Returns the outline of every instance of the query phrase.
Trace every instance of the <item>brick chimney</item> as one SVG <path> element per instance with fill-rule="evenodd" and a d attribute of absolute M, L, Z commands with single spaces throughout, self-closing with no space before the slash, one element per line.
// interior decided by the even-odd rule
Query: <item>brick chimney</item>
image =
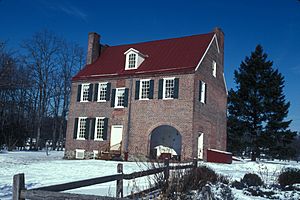
<path fill-rule="evenodd" d="M 213 31 L 217 36 L 218 41 L 219 45 L 220 51 L 224 51 L 224 33 L 221 28 L 217 27 L 215 27 Z"/>
<path fill-rule="evenodd" d="M 86 64 L 92 64 L 100 55 L 100 35 L 94 32 L 90 32 L 88 35 L 88 46 L 87 53 Z"/>
<path fill-rule="evenodd" d="M 222 61 L 221 65 L 224 66 L 224 33 L 221 28 L 217 27 L 215 28 L 214 28 L 213 32 L 216 34 L 217 38 L 220 51 L 222 57 Z"/>

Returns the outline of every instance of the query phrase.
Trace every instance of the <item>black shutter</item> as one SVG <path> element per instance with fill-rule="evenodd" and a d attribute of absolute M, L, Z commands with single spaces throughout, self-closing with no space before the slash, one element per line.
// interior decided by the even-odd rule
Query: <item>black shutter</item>
<path fill-rule="evenodd" d="M 88 101 L 92 101 L 93 91 L 93 84 L 89 84 L 89 90 Z"/>
<path fill-rule="evenodd" d="M 74 127 L 73 139 L 77 139 L 78 123 L 78 118 L 75 118 Z"/>
<path fill-rule="evenodd" d="M 140 85 L 140 81 L 138 80 L 136 81 L 135 94 L 135 100 L 138 100 L 139 98 Z"/>
<path fill-rule="evenodd" d="M 103 140 L 107 140 L 108 125 L 108 118 L 104 118 L 104 123 L 103 136 Z"/>
<path fill-rule="evenodd" d="M 158 94 L 158 99 L 162 99 L 163 97 L 163 79 L 160 79 L 159 81 Z"/>
<path fill-rule="evenodd" d="M 149 94 L 149 99 L 153 99 L 154 89 L 154 80 L 150 80 Z"/>
<path fill-rule="evenodd" d="M 107 83 L 107 87 L 106 96 L 106 101 L 109 101 L 110 99 L 111 85 L 111 83 Z"/>
<path fill-rule="evenodd" d="M 208 90 L 207 85 L 205 82 L 205 92 L 204 96 L 205 100 L 204 98 L 205 105 L 207 102 L 207 88 Z"/>
<path fill-rule="evenodd" d="M 95 84 L 94 95 L 94 101 L 97 101 L 98 99 L 98 92 L 99 84 L 97 84 L 99 83 Z"/>
<path fill-rule="evenodd" d="M 200 79 L 199 84 L 199 101 L 201 102 L 202 99 L 201 98 L 202 85 L 202 81 Z"/>
<path fill-rule="evenodd" d="M 96 118 L 92 118 L 91 121 L 91 130 L 90 139 L 93 140 L 94 140 L 95 128 Z"/>
<path fill-rule="evenodd" d="M 87 118 L 86 121 L 86 127 L 84 137 L 87 141 L 89 134 L 90 130 L 89 132 L 90 126 L 90 118 Z"/>
<path fill-rule="evenodd" d="M 179 78 L 175 78 L 174 81 L 174 94 L 173 95 L 174 99 L 178 99 L 179 93 Z"/>
<path fill-rule="evenodd" d="M 127 88 L 125 88 L 124 97 L 124 107 L 128 107 L 128 99 L 129 89 Z"/>
<path fill-rule="evenodd" d="M 80 102 L 81 95 L 81 91 L 82 85 L 80 84 L 78 85 L 77 96 L 77 102 Z"/>
<path fill-rule="evenodd" d="M 116 89 L 112 89 L 112 93 L 111 97 L 112 95 L 111 100 L 111 107 L 114 107 L 115 105 L 115 101 Z"/>

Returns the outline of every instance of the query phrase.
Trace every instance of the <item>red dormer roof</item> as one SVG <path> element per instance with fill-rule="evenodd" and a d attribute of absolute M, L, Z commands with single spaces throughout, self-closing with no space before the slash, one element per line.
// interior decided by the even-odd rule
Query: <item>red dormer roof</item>
<path fill-rule="evenodd" d="M 84 80 L 105 77 L 124 76 L 128 75 L 149 74 L 172 72 L 186 72 L 194 70 L 205 53 L 215 33 L 211 33 L 170 39 L 161 40 L 125 45 L 113 46 L 107 47 L 98 59 L 93 63 L 84 67 L 72 80 Z M 138 69 L 130 70 L 125 70 L 125 57 L 124 52 L 131 48 L 133 48 L 147 56 Z"/>

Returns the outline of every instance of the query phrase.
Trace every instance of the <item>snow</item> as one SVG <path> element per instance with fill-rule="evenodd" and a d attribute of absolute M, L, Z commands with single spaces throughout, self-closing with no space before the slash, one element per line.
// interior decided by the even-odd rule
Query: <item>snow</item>
<path fill-rule="evenodd" d="M 25 173 L 25 184 L 28 189 L 45 186 L 98 177 L 109 175 L 116 174 L 118 161 L 88 160 L 63 160 L 63 152 L 51 151 L 48 157 L 45 152 L 14 152 L 0 153 L 0 200 L 11 199 L 12 191 L 12 185 L 13 175 L 20 173 Z M 248 161 L 241 162 L 233 160 L 233 164 L 223 164 L 198 162 L 212 168 L 217 173 L 227 176 L 232 180 L 239 180 L 247 173 L 256 173 L 262 177 L 263 181 L 269 184 L 275 183 L 278 173 L 284 168 L 289 167 L 300 168 L 300 164 L 294 161 L 289 162 L 269 161 L 252 162 Z M 104 195 L 114 196 L 116 181 L 82 188 L 66 192 L 86 194 Z M 147 188 L 149 184 L 149 178 L 139 178 L 133 181 L 124 181 L 124 194 L 130 194 L 132 190 L 142 190 Z M 146 163 L 128 162 L 123 162 L 124 173 L 130 173 L 143 170 L 149 168 Z M 261 200 L 266 198 L 249 196 L 245 195 L 243 191 L 232 188 L 233 193 L 237 199 L 254 199 Z M 279 198 L 285 199 L 287 195 L 292 195 L 287 192 L 283 193 L 278 194 Z M 299 196 L 299 192 L 294 195 L 296 200 Z"/>
<path fill-rule="evenodd" d="M 12 191 L 11 192 L 12 186 L 13 175 L 20 173 L 25 173 L 25 184 L 28 189 L 44 186 L 69 182 L 74 181 L 81 180 L 115 174 L 116 174 L 117 164 L 121 162 L 97 160 L 66 160 L 62 159 L 64 153 L 62 152 L 51 151 L 48 157 L 45 152 L 18 152 L 0 153 L 0 160 L 1 165 L 0 170 L 0 199 L 11 199 Z M 91 186 L 73 190 L 68 192 L 79 193 L 83 194 L 108 195 L 112 196 L 115 195 L 115 189 L 116 181 L 107 183 Z M 124 193 L 129 195 L 132 184 L 138 184 L 141 190 L 149 185 L 147 179 L 140 178 L 134 182 L 124 181 Z M 146 166 L 138 164 L 134 162 L 123 162 L 124 173 L 130 173 L 142 170 L 146 168 Z"/>

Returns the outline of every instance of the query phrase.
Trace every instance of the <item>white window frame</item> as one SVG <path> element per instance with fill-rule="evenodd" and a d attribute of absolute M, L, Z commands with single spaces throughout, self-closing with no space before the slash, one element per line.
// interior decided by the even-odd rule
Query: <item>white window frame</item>
<path fill-rule="evenodd" d="M 199 82 L 202 84 L 201 87 L 201 92 L 200 90 L 201 94 L 201 101 L 200 102 L 205 104 L 205 100 L 206 96 L 205 97 L 206 93 L 206 83 L 203 81 Z"/>
<path fill-rule="evenodd" d="M 79 117 L 78 120 L 77 135 L 76 140 L 85 140 L 84 136 L 83 138 L 81 137 L 79 137 L 80 129 L 81 119 L 87 119 L 87 117 Z M 86 129 L 86 125 L 85 123 L 85 127 Z"/>
<path fill-rule="evenodd" d="M 174 97 L 175 85 L 175 77 L 170 77 L 168 78 L 163 78 L 163 99 L 166 100 L 170 100 L 175 98 L 173 97 L 166 97 L 166 93 L 165 95 L 166 89 L 166 81 L 169 80 L 173 80 L 173 85 L 174 83 L 173 88 L 173 95 Z"/>
<path fill-rule="evenodd" d="M 124 101 L 125 99 L 125 89 L 127 88 L 123 87 L 121 88 L 116 88 L 115 95 L 115 105 L 114 103 L 115 107 L 113 108 L 124 108 L 124 106 L 119 106 L 117 105 L 118 101 L 118 96 L 117 95 L 119 90 L 124 90 Z"/>
<path fill-rule="evenodd" d="M 125 70 L 128 70 L 137 69 L 138 61 L 138 57 L 139 55 L 137 53 L 133 52 L 128 52 L 130 53 L 126 54 L 126 59 Z M 135 55 L 135 62 L 134 67 L 129 67 L 129 59 L 130 55 Z"/>
<path fill-rule="evenodd" d="M 139 100 L 149 100 L 150 88 L 150 80 L 152 79 L 141 79 L 140 81 L 139 96 Z M 142 90 L 143 92 L 142 88 L 142 84 L 143 86 L 142 82 L 149 82 L 149 90 L 148 97 L 146 98 L 142 98 Z"/>
<path fill-rule="evenodd" d="M 90 87 L 90 83 L 84 83 L 83 85 L 82 83 L 81 90 L 80 102 L 88 102 L 89 94 Z M 85 86 L 88 86 L 88 95 L 87 100 L 83 100 L 83 91 Z"/>
<path fill-rule="evenodd" d="M 106 96 L 108 91 L 107 90 L 107 86 L 108 82 L 100 82 L 98 87 L 98 91 L 97 102 L 106 102 Z M 104 100 L 102 100 L 104 99 L 100 100 L 100 95 L 101 87 L 102 85 L 106 85 L 106 90 Z"/>
<path fill-rule="evenodd" d="M 84 159 L 85 155 L 85 150 L 83 149 L 76 149 L 75 152 L 75 158 L 78 159 Z M 83 157 L 78 157 L 78 155 L 77 157 L 78 153 L 83 153 Z"/>
<path fill-rule="evenodd" d="M 212 65 L 212 74 L 215 78 L 217 75 L 217 64 L 215 60 L 213 60 Z"/>
<path fill-rule="evenodd" d="M 97 126 L 98 120 L 103 120 L 106 118 L 104 117 L 96 117 L 95 121 L 96 119 L 94 130 L 95 130 L 94 133 L 94 141 L 104 141 L 103 138 L 104 128 L 105 128 L 103 123 L 103 129 L 102 138 L 97 138 Z"/>

